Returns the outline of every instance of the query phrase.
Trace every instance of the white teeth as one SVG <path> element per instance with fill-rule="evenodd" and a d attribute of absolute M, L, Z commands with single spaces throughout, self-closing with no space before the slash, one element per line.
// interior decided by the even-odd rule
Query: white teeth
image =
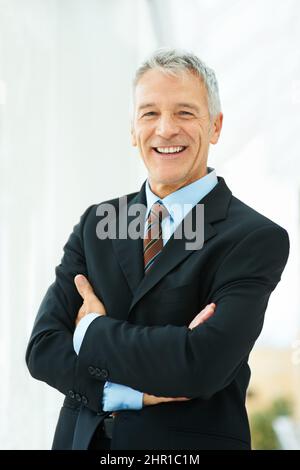
<path fill-rule="evenodd" d="M 176 147 L 157 147 L 156 150 L 161 153 L 174 153 L 182 151 L 185 147 L 183 146 L 180 146 Z"/>

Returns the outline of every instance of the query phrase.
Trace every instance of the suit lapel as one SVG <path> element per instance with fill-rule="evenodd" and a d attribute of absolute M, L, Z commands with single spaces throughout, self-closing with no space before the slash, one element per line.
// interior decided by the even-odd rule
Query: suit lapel
<path fill-rule="evenodd" d="M 185 238 L 183 230 L 183 238 L 176 238 L 176 234 L 182 229 L 180 225 L 165 246 L 157 261 L 153 265 L 149 272 L 144 277 L 143 254 L 143 241 L 141 238 L 134 240 L 129 238 L 125 239 L 117 239 L 113 240 L 114 249 L 122 269 L 133 293 L 133 299 L 128 314 L 140 299 L 177 265 L 193 253 L 196 250 L 186 250 L 186 244 L 193 241 Z M 214 226 L 213 223 L 226 218 L 228 209 L 232 194 L 222 177 L 218 177 L 218 183 L 210 193 L 209 193 L 197 203 L 204 204 L 204 244 L 217 234 L 217 230 Z M 145 188 L 145 182 L 140 191 L 130 202 L 127 207 L 121 209 L 119 215 L 124 217 L 126 212 L 133 203 L 137 203 L 146 205 Z M 200 228 L 195 226 L 196 218 L 196 205 L 191 212 L 191 218 L 195 230 Z M 128 226 L 133 219 L 135 216 L 128 216 Z"/>
<path fill-rule="evenodd" d="M 141 238 L 135 239 L 129 237 L 125 238 L 117 238 L 112 240 L 114 250 L 122 270 L 133 293 L 134 294 L 144 275 L 143 250 L 143 241 Z M 124 205 L 120 208 L 117 223 L 117 234 L 119 229 L 120 219 L 127 220 L 126 226 L 128 227 L 135 218 L 135 215 L 128 215 L 133 204 L 141 204 L 146 208 L 145 182 L 144 182 L 139 193 L 131 199 L 128 205 Z"/>

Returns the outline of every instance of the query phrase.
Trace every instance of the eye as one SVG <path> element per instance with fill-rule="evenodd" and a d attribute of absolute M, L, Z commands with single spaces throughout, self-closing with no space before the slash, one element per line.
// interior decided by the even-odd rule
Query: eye
<path fill-rule="evenodd" d="M 180 111 L 179 114 L 184 115 L 194 116 L 193 115 L 193 114 L 189 112 L 185 111 Z"/>
<path fill-rule="evenodd" d="M 152 111 L 153 112 L 148 112 L 142 115 L 142 117 L 146 117 L 155 115 L 156 113 Z"/>

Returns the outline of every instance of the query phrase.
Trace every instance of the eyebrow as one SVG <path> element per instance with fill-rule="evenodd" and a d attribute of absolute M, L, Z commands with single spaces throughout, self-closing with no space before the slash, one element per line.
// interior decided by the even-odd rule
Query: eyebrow
<path fill-rule="evenodd" d="M 195 111 L 199 112 L 199 107 L 191 103 L 183 102 L 181 103 L 177 103 L 176 106 L 181 107 L 183 107 L 195 110 Z M 146 108 L 155 106 L 155 103 L 147 103 L 143 104 L 138 107 L 138 111 L 142 110 Z"/>
<path fill-rule="evenodd" d="M 182 102 L 184 103 L 178 103 L 177 106 L 182 107 L 184 107 L 192 109 L 196 111 L 200 111 L 199 110 L 198 106 L 191 103 L 186 103 Z"/>

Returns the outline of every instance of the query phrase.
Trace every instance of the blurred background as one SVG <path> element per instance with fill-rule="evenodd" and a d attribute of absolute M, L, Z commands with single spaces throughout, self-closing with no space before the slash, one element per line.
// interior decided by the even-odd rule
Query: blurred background
<path fill-rule="evenodd" d="M 63 246 L 79 217 L 90 204 L 138 190 L 146 176 L 137 152 L 130 144 L 130 119 L 131 79 L 136 68 L 149 53 L 161 46 L 179 47 L 191 50 L 215 70 L 218 78 L 224 117 L 224 126 L 219 144 L 211 148 L 209 162 L 226 181 L 234 195 L 288 230 L 291 244 L 290 257 L 281 281 L 270 299 L 263 331 L 251 356 L 252 377 L 247 400 L 253 436 L 253 447 L 259 449 L 300 449 L 300 296 L 299 242 L 300 164 L 299 117 L 300 95 L 300 4 L 298 0 L 187 0 L 0 0 L 0 364 L 1 376 L 0 399 L 0 449 L 50 449 L 63 396 L 46 385 L 31 378 L 25 365 L 24 354 L 37 310 L 47 288 L 54 278 L 54 269 L 61 259 Z"/>

